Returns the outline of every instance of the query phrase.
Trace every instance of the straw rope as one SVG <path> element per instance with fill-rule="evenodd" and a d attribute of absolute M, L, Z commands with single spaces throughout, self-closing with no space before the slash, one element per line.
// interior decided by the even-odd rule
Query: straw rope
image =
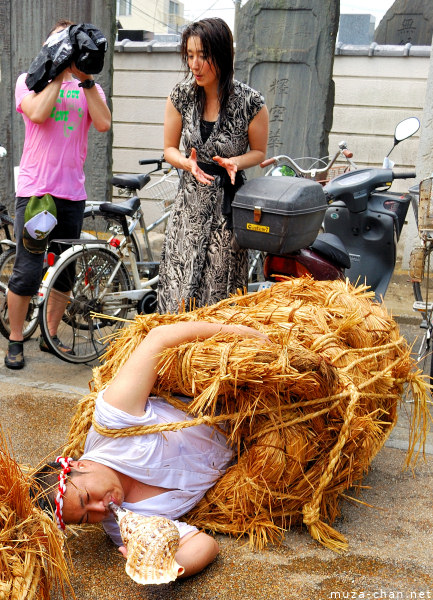
<path fill-rule="evenodd" d="M 339 512 L 339 500 L 350 486 L 361 482 L 373 458 L 383 445 L 396 423 L 398 404 L 406 387 L 410 389 L 414 400 L 406 465 L 417 458 L 422 449 L 430 423 L 428 385 L 411 357 L 411 350 L 383 306 L 376 304 L 365 286 L 353 287 L 348 281 L 322 282 L 301 278 L 278 283 L 268 289 L 252 294 L 239 293 L 214 305 L 175 315 L 139 315 L 119 332 L 104 358 L 105 362 L 93 371 L 92 391 L 77 406 L 64 452 L 77 456 L 82 453 L 87 432 L 92 425 L 100 433 L 107 436 L 150 435 L 198 425 L 206 425 L 224 431 L 239 458 L 185 518 L 199 527 L 239 536 L 248 535 L 252 546 L 259 548 L 278 540 L 290 525 L 305 524 L 314 539 L 336 551 L 347 548 L 347 540 L 331 527 Z M 211 339 L 168 349 L 160 356 L 157 381 L 152 392 L 186 413 L 185 420 L 173 423 L 116 430 L 105 429 L 92 420 L 96 395 L 107 385 L 150 330 L 163 323 L 202 320 L 249 325 L 267 333 L 272 343 L 265 347 L 257 340 L 219 334 Z M 176 394 L 192 398 L 188 403 L 176 399 Z"/>
<path fill-rule="evenodd" d="M 35 499 L 30 497 L 31 472 L 27 476 L 10 455 L 5 438 L 0 429 L 0 600 L 49 600 L 54 586 L 59 590 L 62 597 L 66 598 L 66 586 L 74 599 L 75 598 L 68 576 L 68 572 L 63 547 L 63 537 L 52 518 L 38 507 Z"/>
<path fill-rule="evenodd" d="M 334 471 L 339 461 L 342 450 L 346 444 L 349 436 L 350 425 L 355 415 L 355 407 L 359 401 L 360 395 L 353 384 L 349 385 L 351 399 L 347 407 L 344 421 L 339 434 L 337 442 L 330 452 L 329 462 L 321 477 L 319 485 L 314 492 L 312 498 L 311 502 L 303 505 L 302 509 L 304 517 L 304 523 L 308 526 L 311 536 L 318 541 L 322 541 L 322 539 L 327 539 L 327 546 L 338 551 L 347 549 L 347 540 L 341 535 L 337 533 L 328 526 L 320 521 L 320 505 L 325 488 L 329 485 L 332 479 Z"/>

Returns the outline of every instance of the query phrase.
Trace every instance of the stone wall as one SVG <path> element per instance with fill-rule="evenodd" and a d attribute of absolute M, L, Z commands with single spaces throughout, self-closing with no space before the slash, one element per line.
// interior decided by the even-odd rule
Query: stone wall
<path fill-rule="evenodd" d="M 332 130 L 329 139 L 329 153 L 333 153 L 342 139 L 346 140 L 354 153 L 354 159 L 361 166 L 380 166 L 384 157 L 392 146 L 394 127 L 403 118 L 414 115 L 421 119 L 429 67 L 430 47 L 418 46 L 372 46 L 337 45 L 333 74 L 335 85 L 335 101 Z M 113 172 L 143 172 L 144 168 L 137 165 L 140 158 L 160 157 L 163 149 L 163 123 L 166 98 L 174 84 L 182 78 L 178 48 L 175 44 L 156 42 L 141 43 L 125 41 L 116 45 L 114 57 L 113 110 L 114 125 Z M 417 153 L 418 135 L 396 147 L 391 157 L 398 166 L 407 169 L 414 168 Z M 415 226 L 412 215 L 408 215 L 409 224 L 403 232 L 400 247 L 400 254 L 406 264 Z M 157 210 L 153 203 L 149 203 L 147 211 L 148 219 L 157 216 Z M 398 192 L 407 189 L 404 181 L 397 181 L 392 188 Z"/>

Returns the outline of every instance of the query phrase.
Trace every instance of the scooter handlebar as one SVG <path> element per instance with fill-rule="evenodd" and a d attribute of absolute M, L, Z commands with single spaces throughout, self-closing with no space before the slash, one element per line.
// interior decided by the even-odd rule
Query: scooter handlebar
<path fill-rule="evenodd" d="M 393 179 L 402 179 L 415 178 L 416 176 L 416 172 L 414 171 L 409 171 L 397 172 L 393 171 Z"/>

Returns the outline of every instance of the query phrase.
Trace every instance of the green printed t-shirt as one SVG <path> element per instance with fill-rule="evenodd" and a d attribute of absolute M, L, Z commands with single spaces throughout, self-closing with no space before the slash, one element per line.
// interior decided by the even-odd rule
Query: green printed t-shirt
<path fill-rule="evenodd" d="M 91 122 L 84 90 L 79 87 L 76 79 L 63 82 L 56 102 L 48 119 L 42 124 L 33 123 L 21 110 L 21 101 L 26 95 L 35 93 L 27 88 L 25 81 L 27 73 L 18 77 L 15 93 L 16 110 L 22 113 L 25 125 L 25 138 L 18 179 L 16 195 L 20 197 L 41 196 L 48 193 L 54 196 L 71 200 L 86 200 L 84 167 L 87 151 L 88 132 Z M 99 93 L 105 102 L 105 96 L 101 87 L 96 84 Z"/>

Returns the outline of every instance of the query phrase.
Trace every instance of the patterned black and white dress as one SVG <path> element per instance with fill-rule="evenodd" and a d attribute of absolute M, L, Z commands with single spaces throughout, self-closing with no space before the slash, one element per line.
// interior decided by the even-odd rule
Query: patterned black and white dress
<path fill-rule="evenodd" d="M 183 302 L 186 309 L 213 304 L 247 285 L 248 265 L 248 251 L 239 248 L 227 217 L 222 210 L 224 192 L 219 176 L 209 185 L 199 183 L 190 172 L 183 171 L 179 190 L 168 222 L 161 260 L 158 293 L 158 311 L 176 313 Z M 248 125 L 264 105 L 264 98 L 260 93 L 240 82 L 234 80 L 234 92 L 229 99 L 224 120 L 218 118 L 207 140 L 203 142 L 200 127 L 200 119 L 194 98 L 192 82 L 183 82 L 176 85 L 170 96 L 174 106 L 182 115 L 182 143 L 187 157 L 193 147 L 197 150 L 197 161 L 214 165 L 213 156 L 217 155 L 227 158 L 244 154 L 248 148 Z"/>

